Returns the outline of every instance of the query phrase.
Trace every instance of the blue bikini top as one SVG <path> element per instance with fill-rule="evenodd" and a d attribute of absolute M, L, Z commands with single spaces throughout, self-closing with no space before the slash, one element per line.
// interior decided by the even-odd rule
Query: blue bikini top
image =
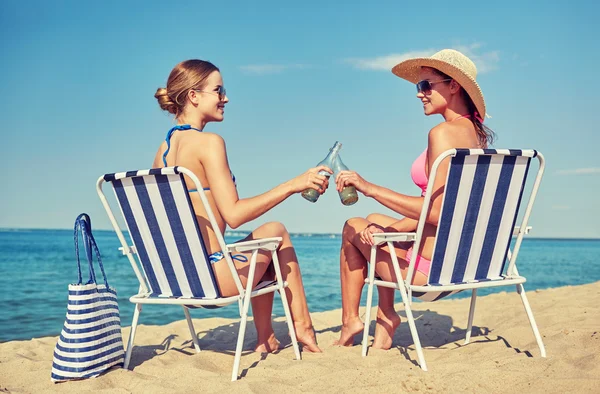
<path fill-rule="evenodd" d="M 182 125 L 177 125 L 170 129 L 167 134 L 165 140 L 167 144 L 167 148 L 163 154 L 162 159 L 163 159 L 163 163 L 166 168 L 167 162 L 166 157 L 170 149 L 170 140 L 173 133 L 177 130 L 191 130 L 189 129 L 195 130 L 202 133 L 202 130 L 195 128 L 188 124 L 184 124 Z M 235 185 L 236 181 L 235 176 L 231 172 L 232 179 Z M 187 192 L 197 192 L 197 189 L 191 189 Z M 208 191 L 211 189 L 209 188 L 203 188 L 203 190 Z"/>

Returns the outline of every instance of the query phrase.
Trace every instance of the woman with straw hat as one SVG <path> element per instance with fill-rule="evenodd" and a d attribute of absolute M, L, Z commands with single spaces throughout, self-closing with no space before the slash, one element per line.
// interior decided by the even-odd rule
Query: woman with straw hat
<path fill-rule="evenodd" d="M 380 232 L 411 232 L 416 230 L 431 167 L 435 159 L 444 151 L 454 148 L 483 148 L 493 141 L 493 132 L 483 124 L 486 110 L 483 94 L 476 80 L 477 71 L 474 63 L 464 54 L 452 49 L 444 49 L 427 58 L 415 58 L 398 63 L 391 71 L 396 75 L 417 85 L 417 99 L 422 102 L 424 114 L 428 116 L 439 114 L 444 120 L 429 131 L 427 147 L 412 165 L 411 173 L 414 183 L 422 189 L 422 196 L 409 196 L 369 182 L 354 171 L 341 171 L 336 178 L 336 186 L 339 191 L 350 184 L 366 196 L 372 198 L 403 216 L 401 220 L 382 214 L 372 214 L 364 218 L 352 218 L 345 223 L 340 256 L 340 267 L 342 299 L 342 327 L 338 345 L 352 346 L 354 336 L 363 331 L 363 324 L 358 314 L 361 293 L 367 273 L 367 267 L 373 242 L 372 234 Z M 424 228 L 424 241 L 420 250 L 413 252 L 411 243 L 398 243 L 395 249 L 404 278 L 412 253 L 418 253 L 413 284 L 426 284 L 448 168 L 449 158 L 440 165 L 434 184 L 431 210 Z M 394 333 L 401 321 L 394 308 L 394 290 L 378 286 L 379 296 L 379 306 L 373 347 L 387 349 L 391 347 Z M 396 281 L 388 249 L 378 248 L 376 269 L 377 275 L 387 281 Z"/>

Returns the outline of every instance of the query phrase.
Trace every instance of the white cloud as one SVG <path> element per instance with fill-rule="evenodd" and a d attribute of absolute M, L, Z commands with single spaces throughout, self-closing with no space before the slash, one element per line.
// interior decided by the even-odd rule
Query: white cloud
<path fill-rule="evenodd" d="M 438 51 L 434 49 L 429 49 L 431 50 L 414 51 L 397 54 L 393 54 L 372 58 L 352 58 L 344 59 L 344 62 L 350 64 L 359 69 L 374 70 L 382 70 L 389 71 L 393 66 L 406 59 L 418 57 L 428 57 Z"/>
<path fill-rule="evenodd" d="M 298 64 L 254 64 L 250 65 L 246 65 L 238 67 L 245 73 L 256 75 L 277 74 L 287 70 L 294 69 L 301 69 L 310 68 L 310 65 Z"/>
<path fill-rule="evenodd" d="M 500 53 L 496 50 L 497 51 L 480 52 L 482 45 L 479 43 L 475 43 L 467 46 L 458 46 L 454 48 L 461 52 L 471 59 L 475 63 L 477 68 L 478 74 L 484 74 L 497 69 L 500 58 Z"/>
<path fill-rule="evenodd" d="M 596 174 L 600 174 L 600 168 L 577 168 L 579 169 L 565 170 L 561 170 L 557 171 L 557 174 L 564 175 L 579 175 Z"/>
<path fill-rule="evenodd" d="M 424 50 L 413 51 L 391 54 L 370 58 L 350 58 L 344 59 L 344 62 L 350 64 L 358 69 L 371 70 L 382 70 L 389 71 L 395 65 L 404 60 L 417 57 L 429 57 L 441 49 L 426 49 Z M 479 74 L 489 72 L 497 68 L 500 59 L 500 55 L 499 51 L 495 51 L 481 52 L 482 43 L 475 43 L 470 45 L 455 46 L 454 48 L 469 57 L 476 65 Z"/>

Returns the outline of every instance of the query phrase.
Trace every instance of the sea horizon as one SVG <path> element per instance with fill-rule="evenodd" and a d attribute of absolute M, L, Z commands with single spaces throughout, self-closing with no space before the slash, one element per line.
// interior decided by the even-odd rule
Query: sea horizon
<path fill-rule="evenodd" d="M 39 231 L 73 231 L 73 228 L 45 228 L 23 227 L 0 227 L 0 232 L 8 232 L 12 231 L 16 232 Z M 565 240 L 600 241 L 600 237 L 588 237 L 548 236 L 549 237 L 541 236 L 526 235 L 525 239 L 556 240 Z M 294 232 L 290 231 L 289 234 L 293 237 L 329 237 L 333 236 L 337 237 L 341 237 L 341 232 Z M 254 230 L 239 230 L 225 230 L 225 236 L 246 236 Z M 93 231 L 110 232 L 114 233 L 114 229 L 97 228 L 93 228 Z M 123 230 L 124 234 L 127 232 Z"/>

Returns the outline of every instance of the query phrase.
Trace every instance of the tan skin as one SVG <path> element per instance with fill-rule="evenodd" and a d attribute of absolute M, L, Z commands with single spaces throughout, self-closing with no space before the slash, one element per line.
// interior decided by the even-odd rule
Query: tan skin
<path fill-rule="evenodd" d="M 227 227 L 236 228 L 262 215 L 295 193 L 311 188 L 323 193 L 328 186 L 328 178 L 317 173 L 322 170 L 332 173 L 328 167 L 316 167 L 258 196 L 240 199 L 230 173 L 224 139 L 217 134 L 192 130 L 178 130 L 171 136 L 171 146 L 167 158 L 167 166 L 179 165 L 190 169 L 199 179 L 204 187 L 210 187 L 206 194 L 222 235 Z M 258 227 L 243 240 L 271 237 L 283 237 L 278 250 L 279 263 L 284 281 L 288 283 L 286 292 L 298 341 L 303 344 L 303 351 L 319 352 L 308 308 L 297 257 L 288 232 L 281 223 L 271 222 Z M 188 90 L 186 98 L 186 105 L 176 120 L 178 124 L 188 124 L 202 131 L 208 122 L 221 122 L 224 118 L 224 107 L 230 101 L 226 96 L 221 102 L 215 90 L 224 84 L 221 75 L 217 70 L 207 77 L 202 91 Z M 255 350 L 259 352 L 271 352 L 277 350 L 279 345 L 272 328 L 271 316 L 274 294 L 252 298 L 252 307 L 257 334 L 257 343 Z M 197 219 L 209 253 L 220 251 L 216 236 L 208 221 L 206 212 L 197 193 L 190 193 Z M 220 292 L 224 297 L 239 294 L 227 262 L 223 259 L 212 265 Z M 253 285 L 257 284 L 261 279 L 274 279 L 274 270 L 268 268 L 272 261 L 269 253 L 259 251 Z M 248 262 L 233 260 L 243 285 L 246 286 L 251 252 L 243 253 L 248 258 Z M 163 167 L 162 157 L 168 145 L 163 141 L 156 154 L 153 164 L 154 168 Z M 187 188 L 192 190 L 196 186 L 186 177 Z"/>
<path fill-rule="evenodd" d="M 366 276 L 373 238 L 372 234 L 383 232 L 412 232 L 416 230 L 424 198 L 406 195 L 369 182 L 354 171 L 342 171 L 336 177 L 336 187 L 338 192 L 348 185 L 354 185 L 357 190 L 403 216 L 400 220 L 386 215 L 372 214 L 364 218 L 351 218 L 345 224 L 342 235 L 342 244 L 340 256 L 340 269 L 342 300 L 342 328 L 337 345 L 352 346 L 355 335 L 363 331 L 364 325 L 358 314 L 360 298 Z M 475 128 L 470 119 L 460 116 L 469 113 L 461 86 L 455 81 L 435 83 L 443 79 L 434 69 L 423 67 L 420 72 L 420 80 L 428 80 L 433 83 L 432 91 L 417 93 L 417 98 L 422 102 L 425 115 L 443 115 L 444 121 L 430 130 L 428 137 L 428 153 L 426 163 L 426 174 L 429 175 L 434 160 L 444 151 L 454 148 L 480 148 Z M 394 308 L 394 290 L 378 286 L 379 302 L 373 348 L 387 349 L 391 347 L 394 333 L 400 323 L 400 318 Z M 450 159 L 446 159 L 440 164 L 434 183 L 431 208 L 426 218 L 423 235 L 423 242 L 418 252 L 422 257 L 431 260 L 437 227 L 445 185 L 445 181 Z M 375 272 L 384 280 L 389 281 L 397 281 L 392 265 L 388 246 L 377 249 Z M 406 278 L 408 267 L 406 253 L 413 243 L 399 243 L 395 248 L 403 278 Z M 427 283 L 427 276 L 416 270 L 411 283 L 421 285 Z"/>

